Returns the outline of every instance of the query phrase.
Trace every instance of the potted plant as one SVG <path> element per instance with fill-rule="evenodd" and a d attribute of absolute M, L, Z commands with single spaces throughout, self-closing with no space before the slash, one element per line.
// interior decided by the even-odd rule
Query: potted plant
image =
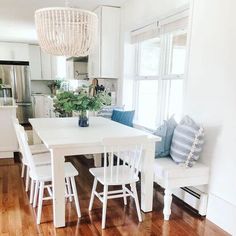
<path fill-rule="evenodd" d="M 56 98 L 54 103 L 55 111 L 59 113 L 61 117 L 66 116 L 72 116 L 72 112 L 75 111 L 79 111 L 79 123 L 78 123 L 80 127 L 85 127 L 89 126 L 88 113 L 90 111 L 97 111 L 101 109 L 104 105 L 108 105 L 111 103 L 111 99 L 109 95 L 105 92 L 100 92 L 93 96 L 89 94 L 88 90 L 84 86 L 78 93 L 68 92 L 64 92 L 57 94 Z"/>

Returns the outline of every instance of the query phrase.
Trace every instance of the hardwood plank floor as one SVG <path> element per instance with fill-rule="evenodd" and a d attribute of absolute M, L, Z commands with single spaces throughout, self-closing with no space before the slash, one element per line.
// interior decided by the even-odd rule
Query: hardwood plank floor
<path fill-rule="evenodd" d="M 110 235 L 114 236 L 119 235 L 155 235 L 174 236 L 197 235 L 206 236 L 229 235 L 212 223 L 204 218 L 198 216 L 184 206 L 181 201 L 174 199 L 172 206 L 172 213 L 170 221 L 164 221 L 162 212 L 163 206 L 163 191 L 159 186 L 155 185 L 154 190 L 154 203 L 153 212 L 145 214 L 142 212 L 143 222 L 139 223 L 137 217 L 135 206 L 133 200 L 128 200 L 128 205 L 124 207 L 123 199 L 108 200 L 107 219 L 107 226 L 106 230 L 101 230 L 102 205 L 99 200 L 95 199 L 93 211 L 89 212 L 88 209 L 89 202 L 93 179 L 87 170 L 93 166 L 93 160 L 88 160 L 83 157 L 68 157 L 67 160 L 72 162 L 79 171 L 79 175 L 76 180 L 82 215 L 81 219 L 77 218 L 74 202 L 66 202 L 66 228 L 54 229 L 53 224 L 52 205 L 51 201 L 44 202 L 42 217 L 42 223 L 38 226 L 35 219 L 35 212 L 29 203 L 29 197 L 24 190 L 24 183 L 20 176 L 21 167 L 19 163 L 12 163 L 0 165 L 0 235 L 8 236 L 17 235 L 15 236 L 26 235 L 56 235 L 60 236 L 69 235 L 103 235 L 105 236 Z M 137 188 L 140 189 L 140 183 Z"/>

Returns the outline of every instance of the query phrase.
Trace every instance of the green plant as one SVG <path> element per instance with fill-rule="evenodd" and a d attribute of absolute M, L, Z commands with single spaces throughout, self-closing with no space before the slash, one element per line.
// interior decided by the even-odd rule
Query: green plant
<path fill-rule="evenodd" d="M 66 116 L 70 116 L 72 115 L 72 111 L 75 110 L 76 106 L 75 103 L 77 99 L 76 95 L 74 93 L 65 91 L 66 92 L 59 93 L 57 94 L 55 99 L 54 100 L 54 111 L 60 114 L 60 116 L 64 117 Z"/>
<path fill-rule="evenodd" d="M 82 88 L 77 94 L 72 92 L 63 92 L 56 95 L 56 99 L 54 100 L 54 104 L 55 112 L 57 112 L 61 114 L 61 116 L 70 116 L 72 113 L 72 111 L 80 111 L 80 116 L 86 116 L 86 112 L 89 111 L 97 111 L 101 109 L 104 105 L 108 105 L 111 103 L 111 99 L 109 95 L 105 92 L 100 92 L 94 96 L 89 95 L 86 88 Z"/>

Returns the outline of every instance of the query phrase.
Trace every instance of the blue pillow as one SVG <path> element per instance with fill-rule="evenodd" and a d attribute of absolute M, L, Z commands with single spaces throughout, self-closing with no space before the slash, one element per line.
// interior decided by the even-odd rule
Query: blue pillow
<path fill-rule="evenodd" d="M 170 151 L 171 145 L 172 140 L 174 131 L 177 125 L 177 124 L 174 118 L 172 116 L 169 120 L 165 121 L 164 122 L 153 134 L 158 136 L 161 137 L 162 140 L 160 142 L 156 142 L 155 153 L 155 158 L 166 157 L 170 155 Z"/>
<path fill-rule="evenodd" d="M 133 127 L 133 120 L 135 111 L 134 110 L 132 111 L 124 111 L 116 110 L 114 109 L 112 113 L 111 120 L 115 121 L 128 126 Z"/>

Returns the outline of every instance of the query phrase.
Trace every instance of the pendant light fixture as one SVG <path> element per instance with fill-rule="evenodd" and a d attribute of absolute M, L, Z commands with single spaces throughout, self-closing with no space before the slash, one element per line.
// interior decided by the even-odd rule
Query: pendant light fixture
<path fill-rule="evenodd" d="M 55 7 L 51 8 L 43 8 L 35 11 L 35 21 L 39 44 L 43 51 L 49 54 L 61 56 L 65 56 L 69 57 L 76 56 L 87 56 L 90 52 L 95 43 L 97 33 L 97 29 L 98 19 L 96 14 L 89 11 L 76 8 L 64 7 Z"/>

